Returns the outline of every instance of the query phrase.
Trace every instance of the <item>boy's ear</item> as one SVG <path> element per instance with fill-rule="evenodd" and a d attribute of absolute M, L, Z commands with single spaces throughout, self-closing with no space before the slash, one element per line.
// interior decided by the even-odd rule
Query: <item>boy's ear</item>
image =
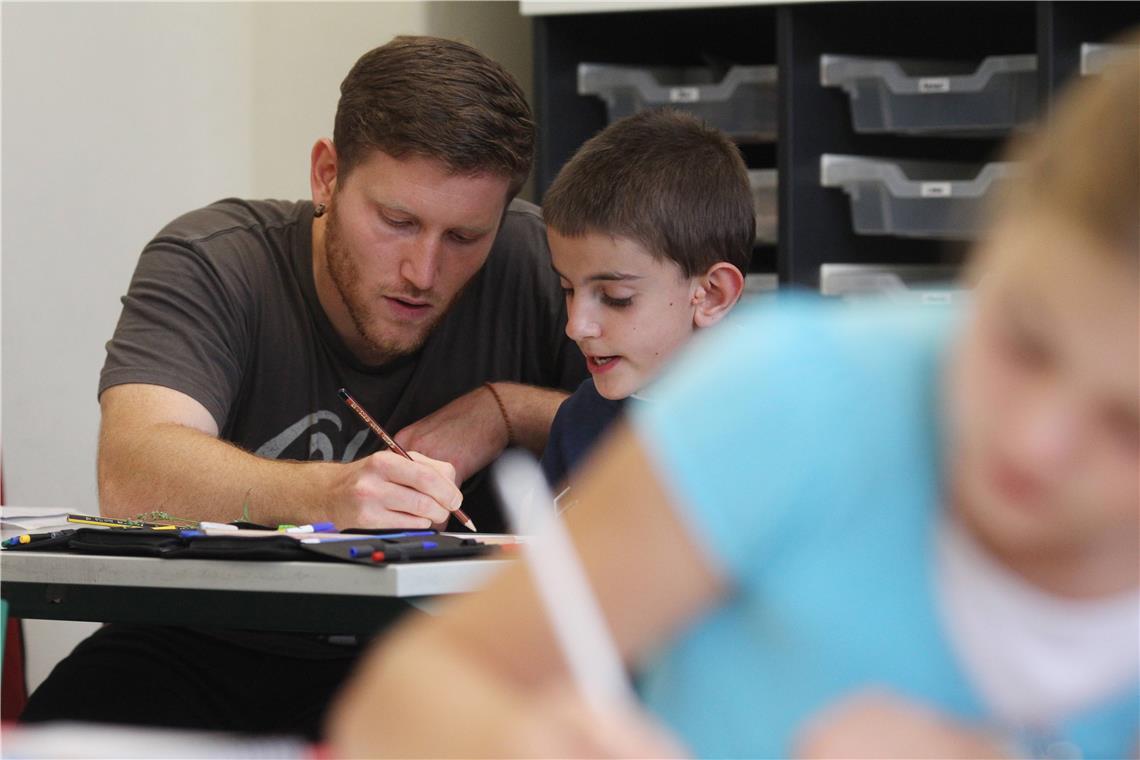
<path fill-rule="evenodd" d="M 310 179 L 312 198 L 314 205 L 328 204 L 335 190 L 338 168 L 338 161 L 336 149 L 331 140 L 327 138 L 321 138 L 314 145 L 311 152 L 311 160 Z"/>
<path fill-rule="evenodd" d="M 699 278 L 699 283 L 694 296 L 694 325 L 698 328 L 704 328 L 716 324 L 728 313 L 741 297 L 744 287 L 744 276 L 738 268 L 731 264 L 723 261 L 712 265 L 706 273 Z"/>

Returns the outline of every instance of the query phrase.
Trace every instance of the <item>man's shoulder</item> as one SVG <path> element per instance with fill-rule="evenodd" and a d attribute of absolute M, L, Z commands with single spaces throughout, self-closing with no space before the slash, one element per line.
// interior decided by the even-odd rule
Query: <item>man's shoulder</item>
<path fill-rule="evenodd" d="M 478 288 L 486 289 L 482 297 L 494 297 L 486 294 L 500 294 L 508 298 L 532 299 L 561 305 L 562 295 L 558 280 L 550 264 L 550 257 L 541 210 L 531 202 L 515 199 L 507 208 L 495 240 L 477 280 Z"/>
<path fill-rule="evenodd" d="M 191 245 L 202 245 L 215 240 L 235 239 L 239 237 L 251 235 L 261 237 L 271 230 L 285 228 L 303 218 L 302 211 L 307 202 L 274 200 L 247 200 L 235 198 L 227 198 L 183 214 L 166 225 L 157 235 L 156 239 L 174 240 Z"/>
<path fill-rule="evenodd" d="M 548 258 L 545 228 L 540 208 L 532 203 L 519 199 L 514 199 L 508 207 L 495 240 L 490 259 L 527 260 L 546 262 Z"/>
<path fill-rule="evenodd" d="M 508 206 L 506 216 L 508 220 L 513 220 L 516 224 L 537 225 L 541 228 L 544 225 L 541 208 L 534 203 L 518 198 L 514 198 Z"/>
<path fill-rule="evenodd" d="M 245 299 L 271 282 L 280 284 L 298 277 L 296 263 L 310 248 L 309 228 L 303 224 L 312 216 L 311 205 L 306 202 L 250 200 L 229 198 L 186 213 L 167 224 L 145 247 L 139 261 L 149 274 L 177 282 L 185 276 L 214 289 L 220 282 L 235 290 L 233 296 Z"/>

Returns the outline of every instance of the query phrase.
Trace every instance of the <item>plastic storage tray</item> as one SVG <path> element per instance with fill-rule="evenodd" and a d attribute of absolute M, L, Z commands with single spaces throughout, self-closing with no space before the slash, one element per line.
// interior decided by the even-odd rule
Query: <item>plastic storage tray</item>
<path fill-rule="evenodd" d="M 776 66 L 732 66 L 722 80 L 716 81 L 716 71 L 710 67 L 644 67 L 591 63 L 581 63 L 578 67 L 578 94 L 598 96 L 605 102 L 610 122 L 648 108 L 667 106 L 693 113 L 742 142 L 762 142 L 775 140 L 777 111 L 776 88 Z"/>
<path fill-rule="evenodd" d="M 751 187 L 754 207 L 756 215 L 756 244 L 776 244 L 778 235 L 777 204 L 778 173 L 773 169 L 748 170 L 749 183 Z"/>
<path fill-rule="evenodd" d="M 1083 43 L 1080 48 L 1080 74 L 1084 76 L 1099 74 L 1116 60 L 1118 56 L 1128 53 L 1135 55 L 1140 52 L 1138 48 L 1126 45 L 1109 44 Z"/>
<path fill-rule="evenodd" d="M 947 266 L 885 265 L 869 264 L 837 264 L 831 263 L 820 266 L 820 292 L 824 295 L 848 298 L 883 297 L 898 301 L 916 301 L 923 304 L 942 305 L 955 303 L 965 298 L 967 293 L 955 280 L 956 268 Z"/>
<path fill-rule="evenodd" d="M 778 289 L 778 274 L 767 272 L 754 272 L 746 274 L 744 286 L 744 296 L 754 296 L 775 293 Z"/>
<path fill-rule="evenodd" d="M 996 162 L 983 165 L 965 164 L 887 159 L 823 153 L 821 157 L 821 184 L 826 187 L 842 188 L 850 197 L 854 230 L 860 234 L 969 240 L 976 236 L 988 198 L 1014 169 L 1013 164 Z"/>
<path fill-rule="evenodd" d="M 994 56 L 985 58 L 975 69 L 968 64 L 924 60 L 894 60 L 832 55 L 822 55 L 820 62 L 821 85 L 842 87 L 849 94 L 854 130 L 867 133 L 893 132 L 907 134 L 962 134 L 971 135 L 1000 134 L 1032 120 L 1037 115 L 1038 101 L 1035 55 Z"/>

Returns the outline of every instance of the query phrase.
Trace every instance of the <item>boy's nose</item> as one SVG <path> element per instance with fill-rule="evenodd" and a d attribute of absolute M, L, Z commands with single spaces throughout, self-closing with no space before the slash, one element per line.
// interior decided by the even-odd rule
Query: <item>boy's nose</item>
<path fill-rule="evenodd" d="M 588 309 L 580 308 L 571 307 L 568 311 L 566 335 L 576 342 L 586 339 L 599 337 L 601 332 L 599 323 L 589 314 Z"/>
<path fill-rule="evenodd" d="M 1018 452 L 1019 463 L 1026 471 L 1047 480 L 1059 474 L 1080 450 L 1083 429 L 1080 413 L 1071 400 L 1060 397 L 1056 392 L 1033 394 L 1024 401 L 1022 412 L 1016 422 L 1011 449 Z"/>

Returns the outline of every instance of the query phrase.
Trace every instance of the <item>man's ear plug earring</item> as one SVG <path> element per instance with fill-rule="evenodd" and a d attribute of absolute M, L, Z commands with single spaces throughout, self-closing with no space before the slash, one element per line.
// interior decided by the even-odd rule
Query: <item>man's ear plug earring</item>
<path fill-rule="evenodd" d="M 326 204 L 320 203 L 315 206 L 313 214 L 314 218 L 318 218 L 322 216 L 326 213 Z"/>

